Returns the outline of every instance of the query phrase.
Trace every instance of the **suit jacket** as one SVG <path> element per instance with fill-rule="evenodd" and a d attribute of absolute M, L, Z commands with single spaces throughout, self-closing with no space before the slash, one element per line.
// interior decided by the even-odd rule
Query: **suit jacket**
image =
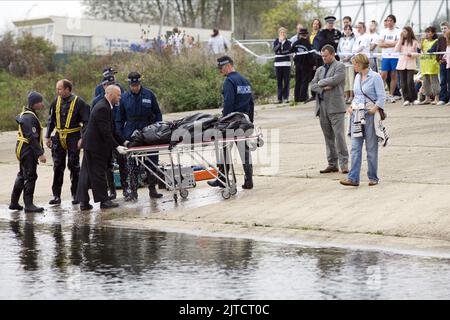
<path fill-rule="evenodd" d="M 346 108 L 344 95 L 345 75 L 345 65 L 341 62 L 335 60 L 330 66 L 325 78 L 325 66 L 319 67 L 316 71 L 314 78 L 311 83 L 311 90 L 317 93 L 316 98 L 316 104 L 315 115 L 320 117 L 320 106 L 324 107 L 327 113 L 339 113 L 346 112 Z M 327 91 L 322 90 L 326 86 L 330 86 L 334 89 Z"/>
<path fill-rule="evenodd" d="M 113 112 L 107 99 L 103 98 L 92 109 L 86 131 L 83 137 L 83 147 L 85 151 L 90 151 L 91 153 L 102 154 L 106 157 L 110 157 L 111 151 L 124 143 L 124 139 L 116 134 L 115 125 L 113 117 Z"/>

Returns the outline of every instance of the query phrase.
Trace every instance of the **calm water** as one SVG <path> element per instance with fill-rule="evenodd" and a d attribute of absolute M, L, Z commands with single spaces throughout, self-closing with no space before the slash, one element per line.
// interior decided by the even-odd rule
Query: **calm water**
<path fill-rule="evenodd" d="M 199 237 L 181 234 L 105 228 L 82 225 L 40 224 L 23 219 L 0 221 L 0 299 L 266 299 L 450 299 L 450 260 L 373 252 L 307 248 L 296 245 L 238 239 Z"/>

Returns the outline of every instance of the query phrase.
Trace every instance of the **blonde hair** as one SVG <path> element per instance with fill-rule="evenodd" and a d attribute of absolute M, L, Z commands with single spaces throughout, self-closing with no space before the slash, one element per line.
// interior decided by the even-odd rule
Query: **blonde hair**
<path fill-rule="evenodd" d="M 364 53 L 360 53 L 356 55 L 351 59 L 353 63 L 357 64 L 361 67 L 359 68 L 365 69 L 369 68 L 370 63 L 368 58 L 367 55 L 363 54 Z"/>
<path fill-rule="evenodd" d="M 287 30 L 287 29 L 283 27 L 281 27 L 278 29 L 278 33 L 285 32 L 286 34 Z"/>

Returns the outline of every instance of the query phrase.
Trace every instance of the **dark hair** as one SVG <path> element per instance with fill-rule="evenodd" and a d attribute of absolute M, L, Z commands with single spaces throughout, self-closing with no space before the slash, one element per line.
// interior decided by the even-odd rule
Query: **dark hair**
<path fill-rule="evenodd" d="M 63 88 L 66 89 L 68 88 L 71 93 L 72 91 L 73 86 L 72 82 L 68 81 L 70 80 L 64 79 L 62 81 L 61 79 L 63 86 Z"/>
<path fill-rule="evenodd" d="M 362 26 L 364 29 L 365 32 L 367 29 L 366 24 L 365 26 L 365 22 L 361 22 L 363 21 L 359 22 L 358 21 L 358 26 L 361 25 L 362 25 Z"/>
<path fill-rule="evenodd" d="M 346 19 L 350 21 L 351 22 L 352 22 L 352 18 L 350 16 L 347 16 L 343 17 L 343 20 L 347 20 Z"/>
<path fill-rule="evenodd" d="M 328 44 L 324 46 L 323 47 L 321 50 L 321 52 L 327 51 L 331 54 L 335 54 L 336 53 L 335 48 L 331 45 Z"/>
<path fill-rule="evenodd" d="M 314 19 L 313 20 L 311 24 L 311 28 L 312 28 L 315 21 L 318 21 L 319 25 L 319 29 L 323 28 L 322 27 L 322 24 L 320 20 L 321 19 L 316 19 L 318 18 Z"/>
<path fill-rule="evenodd" d="M 432 26 L 430 26 L 426 28 L 425 31 L 426 32 L 430 32 L 434 34 L 436 33 L 436 28 Z"/>
<path fill-rule="evenodd" d="M 388 18 L 389 19 L 393 20 L 394 23 L 396 23 L 396 19 L 395 15 L 391 14 L 387 16 L 385 20 L 385 22 Z"/>
<path fill-rule="evenodd" d="M 212 37 L 214 37 L 218 36 L 219 32 L 220 31 L 216 28 L 214 28 L 213 31 Z"/>
<path fill-rule="evenodd" d="M 405 26 L 403 29 L 407 31 L 407 35 L 406 38 L 403 39 L 403 41 L 402 45 L 406 44 L 404 43 L 411 45 L 412 45 L 414 41 L 418 41 L 417 40 L 414 33 L 412 28 L 409 26 Z"/>

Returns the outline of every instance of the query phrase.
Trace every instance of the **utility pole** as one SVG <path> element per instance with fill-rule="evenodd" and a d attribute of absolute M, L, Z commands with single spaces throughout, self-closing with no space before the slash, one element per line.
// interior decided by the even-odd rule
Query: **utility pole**
<path fill-rule="evenodd" d="M 232 40 L 234 40 L 235 36 L 235 23 L 234 6 L 234 0 L 231 0 L 231 31 L 232 34 L 231 35 Z"/>

